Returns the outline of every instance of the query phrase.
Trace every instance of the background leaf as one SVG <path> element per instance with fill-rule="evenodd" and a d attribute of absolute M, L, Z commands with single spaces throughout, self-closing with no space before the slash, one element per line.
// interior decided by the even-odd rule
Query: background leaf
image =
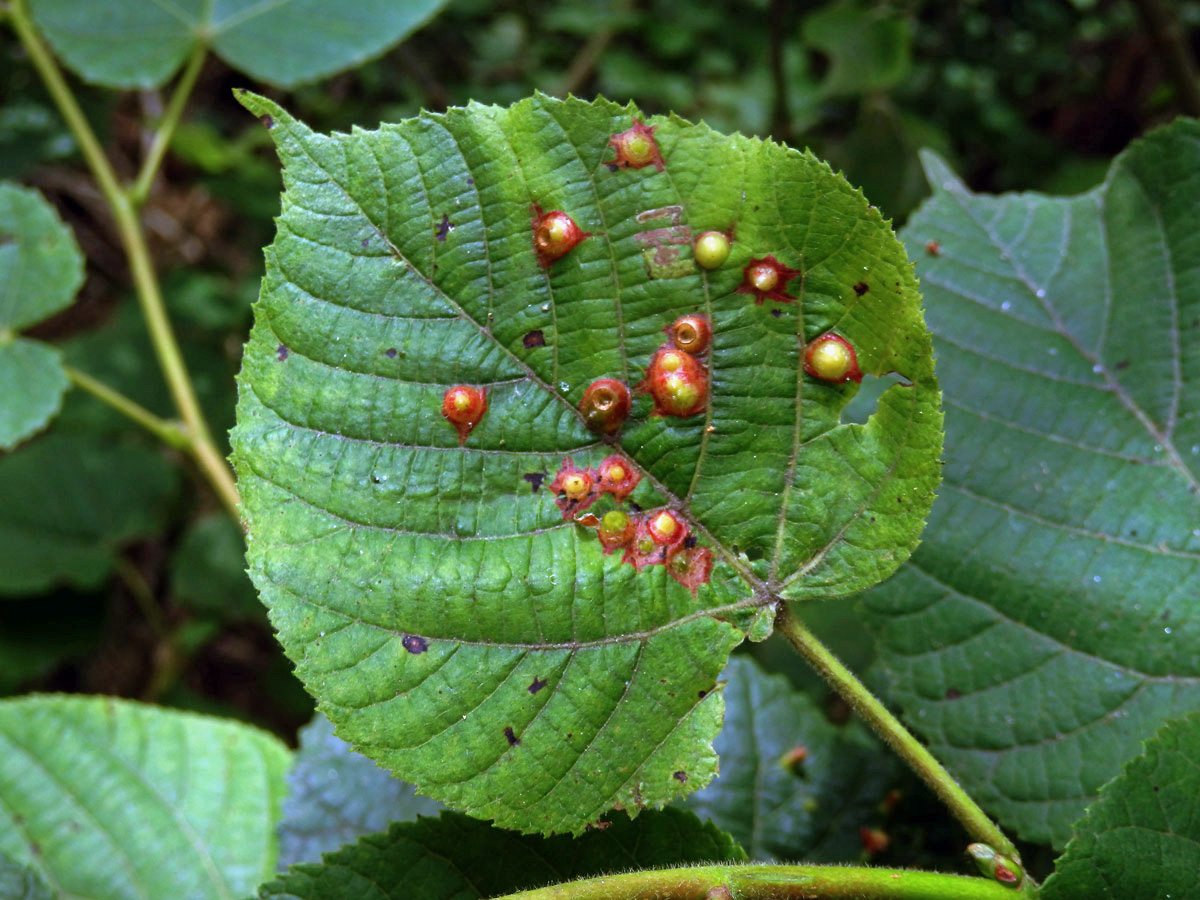
<path fill-rule="evenodd" d="M 939 474 L 940 414 L 929 348 L 908 261 L 878 211 L 812 155 L 670 119 L 653 119 L 667 169 L 611 171 L 609 137 L 630 127 L 634 109 L 537 97 L 508 109 L 476 106 L 350 135 L 316 135 L 269 101 L 243 94 L 243 102 L 267 122 L 285 165 L 286 191 L 242 375 L 234 455 L 251 530 L 249 566 L 290 657 L 342 737 L 440 801 L 504 825 L 539 831 L 578 831 L 614 806 L 657 806 L 712 779 L 717 764 L 709 744 L 722 720 L 717 677 L 757 608 L 764 637 L 777 599 L 834 596 L 865 587 L 892 571 L 916 540 Z M 632 499 L 645 509 L 671 503 L 717 557 L 712 579 L 695 597 L 655 565 L 642 573 L 601 552 L 594 534 L 565 521 L 545 487 L 565 455 L 592 466 L 619 446 L 646 474 Z M 650 417 L 644 396 L 619 438 L 601 442 L 583 426 L 576 404 L 593 378 L 616 376 L 636 384 L 675 316 L 700 311 L 714 321 L 709 414 L 671 421 Z M 865 373 L 900 372 L 865 426 L 839 424 L 839 414 L 857 388 L 802 375 L 803 344 L 834 326 L 854 344 Z M 537 264 L 531 244 L 530 208 L 568 209 L 592 235 L 548 272 Z M 749 258 L 769 254 L 804 270 L 797 303 L 760 305 L 737 291 Z M 443 390 L 457 382 L 490 385 L 489 410 L 463 449 L 440 412 Z M 690 260 L 691 232 L 737 225 L 733 253 L 722 269 L 703 275 Z M 645 234 L 674 238 L 675 268 L 660 266 Z M 524 340 L 536 329 L 545 346 Z"/>
<path fill-rule="evenodd" d="M 225 618 L 260 618 L 263 612 L 244 569 L 245 542 L 243 532 L 229 515 L 219 512 L 201 518 L 191 524 L 180 542 L 171 566 L 171 584 L 176 600 L 198 611 L 216 613 Z"/>
<path fill-rule="evenodd" d="M 106 698 L 36 696 L 0 702 L 0 852 L 37 871 L 57 896 L 101 900 L 164 900 L 221 898 L 227 900 L 247 895 L 275 870 L 275 831 L 289 754 L 278 740 L 245 725 Z"/>
<path fill-rule="evenodd" d="M 385 830 L 389 823 L 411 821 L 420 815 L 433 816 L 440 812 L 441 806 L 431 799 L 416 795 L 412 785 L 395 778 L 368 758 L 353 751 L 347 743 L 334 735 L 332 724 L 319 712 L 300 733 L 300 746 L 287 777 L 288 789 L 278 830 L 280 844 L 279 865 L 281 869 L 299 862 L 317 862 L 324 852 L 331 851 L 364 835 Z"/>
<path fill-rule="evenodd" d="M 83 280 L 83 258 L 71 232 L 46 200 L 36 191 L 0 181 L 0 398 L 0 450 L 10 449 L 43 427 L 57 412 L 68 383 L 58 351 L 38 342 L 17 338 L 14 333 L 39 322 L 70 304 Z"/>
<path fill-rule="evenodd" d="M 667 867 L 703 862 L 745 861 L 746 855 L 726 833 L 680 809 L 641 814 L 635 822 L 618 813 L 608 826 L 574 839 L 566 837 L 541 838 L 518 835 L 453 812 L 393 826 L 386 834 L 374 834 L 325 857 L 322 865 L 301 864 L 260 890 L 259 898 L 293 898 L 297 900 L 356 900 L 365 896 L 386 900 L 418 896 L 425 900 L 442 900 L 491 897 L 533 887 L 627 869 Z"/>
<path fill-rule="evenodd" d="M 63 582 L 82 588 L 96 587 L 110 572 L 116 552 L 123 543 L 156 531 L 164 520 L 168 505 L 178 486 L 178 473 L 159 452 L 133 442 L 103 439 L 88 434 L 56 433 L 44 437 L 14 453 L 0 457 L 0 596 L 40 591 Z"/>
<path fill-rule="evenodd" d="M 1200 707 L 1200 391 L 1200 234 L 1194 224 L 1200 201 L 1200 124 L 1182 119 L 1133 145 L 1116 160 L 1103 186 L 1076 198 L 1052 198 L 1034 194 L 987 197 L 972 195 L 937 158 L 926 157 L 934 197 L 914 216 L 903 237 L 919 265 L 947 403 L 947 450 L 943 486 L 922 545 L 895 579 L 864 596 L 863 609 L 880 644 L 888 682 L 909 720 L 978 800 L 1027 840 L 1065 844 L 1073 821 L 1162 720 Z"/>
<path fill-rule="evenodd" d="M 101 5 L 83 0 L 29 0 L 35 22 L 64 62 L 87 81 L 118 88 L 150 88 L 162 86 L 178 69 L 197 44 L 203 42 L 230 65 L 260 81 L 286 87 L 321 78 L 362 63 L 403 39 L 435 14 L 446 0 L 408 0 L 398 3 L 387 0 L 363 0 L 335 7 L 322 0 L 216 0 L 179 0 L 170 4 L 128 0 L 109 0 Z"/>
<path fill-rule="evenodd" d="M 767 674 L 750 657 L 734 656 L 727 670 L 725 726 L 713 745 L 722 763 L 717 780 L 687 799 L 688 807 L 726 830 L 743 845 L 753 860 L 846 861 L 857 857 L 861 849 L 859 827 L 875 825 L 879 807 L 899 774 L 899 763 L 856 719 L 846 726 L 834 725 L 808 696 L 793 689 L 783 676 Z M 797 746 L 805 749 L 804 763 L 791 769 L 784 757 Z"/>
<path fill-rule="evenodd" d="M 1145 746 L 1143 754 L 1132 760 L 1118 777 L 1103 787 L 1098 798 L 1075 828 L 1075 834 L 1041 893 L 1048 900 L 1121 900 L 1135 897 L 1182 898 L 1200 895 L 1200 819 L 1196 802 L 1200 794 L 1200 714 L 1165 724 Z"/>
<path fill-rule="evenodd" d="M 54 900 L 53 894 L 40 876 L 30 868 L 19 864 L 6 855 L 0 853 L 0 896 L 8 900 Z"/>

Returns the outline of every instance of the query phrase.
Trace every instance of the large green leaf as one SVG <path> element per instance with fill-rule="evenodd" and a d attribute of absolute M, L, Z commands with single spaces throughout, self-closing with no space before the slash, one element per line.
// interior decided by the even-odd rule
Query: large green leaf
<path fill-rule="evenodd" d="M 300 731 L 300 746 L 288 775 L 288 792 L 278 830 L 280 842 L 279 864 L 281 868 L 300 862 L 317 862 L 322 855 L 367 834 L 385 830 L 390 823 L 416 819 L 419 815 L 436 815 L 441 808 L 435 801 L 416 795 L 412 786 L 395 778 L 367 758 L 353 751 L 348 744 L 334 735 L 332 724 L 319 712 L 311 723 Z"/>
<path fill-rule="evenodd" d="M 717 766 L 710 744 L 723 715 L 717 676 L 747 628 L 764 635 L 778 599 L 836 596 L 865 587 L 890 573 L 914 545 L 939 475 L 940 415 L 930 349 L 909 264 L 898 241 L 861 195 L 809 154 L 671 119 L 653 119 L 666 171 L 609 168 L 609 137 L 631 126 L 636 109 L 537 97 L 506 109 L 474 106 L 349 135 L 317 135 L 268 100 L 243 94 L 243 102 L 266 121 L 284 162 L 286 191 L 242 374 L 234 454 L 250 529 L 249 567 L 298 672 L 344 739 L 436 799 L 512 828 L 577 832 L 610 808 L 660 805 L 711 780 Z M 565 520 L 545 486 L 568 453 L 580 465 L 594 465 L 618 449 L 645 475 L 632 499 L 645 508 L 671 505 L 717 559 L 711 580 L 694 596 L 655 565 L 640 573 L 602 551 L 593 532 Z M 638 382 L 674 317 L 697 311 L 713 319 L 712 394 L 707 413 L 683 419 L 652 418 L 642 396 L 621 435 L 603 440 L 586 429 L 576 407 L 587 384 L 604 376 Z M 803 374 L 804 343 L 834 326 L 854 344 L 864 373 L 900 372 L 866 426 L 838 423 L 857 385 L 825 383 Z M 548 270 L 538 265 L 531 242 L 531 205 L 568 210 L 592 236 Z M 738 289 L 748 260 L 770 254 L 804 273 L 790 284 L 799 302 L 759 305 Z M 464 447 L 441 414 L 442 393 L 456 382 L 490 385 L 489 410 Z M 704 274 L 690 260 L 691 231 L 737 227 L 725 267 Z"/>
<path fill-rule="evenodd" d="M 83 279 L 83 258 L 71 232 L 37 191 L 0 181 L 0 450 L 8 450 L 43 427 L 58 410 L 68 383 L 58 351 L 39 342 L 16 337 L 16 332 L 39 322 L 70 304 Z"/>
<path fill-rule="evenodd" d="M 302 864 L 260 889 L 259 897 L 285 900 L 404 900 L 416 896 L 424 900 L 458 900 L 491 897 L 535 887 L 632 868 L 670 867 L 703 862 L 744 862 L 747 855 L 726 833 L 680 809 L 647 813 L 634 822 L 620 813 L 603 828 L 574 839 L 567 837 L 538 838 L 498 829 L 456 813 L 395 825 L 385 834 L 374 834 L 325 857 L 322 865 Z"/>
<path fill-rule="evenodd" d="M 0 703 L 0 852 L 33 869 L 59 898 L 74 900 L 237 900 L 273 874 L 276 851 L 274 829 L 283 792 L 289 753 L 277 739 L 244 725 L 107 698 L 37 696 Z"/>
<path fill-rule="evenodd" d="M 713 744 L 722 762 L 719 778 L 687 800 L 688 807 L 731 833 L 755 860 L 793 860 L 841 862 L 857 858 L 861 850 L 860 827 L 875 825 L 879 807 L 898 776 L 899 762 L 857 720 L 844 727 L 834 725 L 808 696 L 795 690 L 783 676 L 767 674 L 749 657 L 735 656 L 727 669 L 725 728 Z M 794 765 L 788 756 L 799 747 L 804 749 L 803 761 Z"/>
<path fill-rule="evenodd" d="M 332 4 L 322 0 L 173 0 L 167 3 L 144 0 L 28 0 L 34 20 L 63 61 L 86 80 L 118 88 L 154 88 L 166 83 L 198 44 L 207 45 L 228 64 L 261 81 L 287 87 L 331 75 L 377 56 L 427 21 L 446 0 L 359 0 L 350 4 Z"/>
<path fill-rule="evenodd" d="M 1042 890 L 1046 900 L 1124 900 L 1128 898 L 1188 898 L 1200 896 L 1200 713 L 1168 723 L 1145 744 L 1144 752 L 1125 767 L 1121 775 L 1103 787 L 1098 798 L 1075 828 L 1075 834 Z"/>
<path fill-rule="evenodd" d="M 51 433 L 11 454 L 0 456 L 0 597 L 42 591 L 61 581 L 82 588 L 96 587 L 111 571 L 114 557 L 122 544 L 155 531 L 161 524 L 178 483 L 177 470 L 157 451 L 136 443 L 73 433 Z"/>
<path fill-rule="evenodd" d="M 864 609 L 881 646 L 895 696 L 913 725 L 977 798 L 1026 839 L 1064 844 L 1084 807 L 1164 719 L 1200 707 L 1200 227 L 1200 123 L 1182 120 L 1141 140 L 1116 160 L 1103 186 L 1075 198 L 972 195 L 937 158 L 926 158 L 934 196 L 914 217 L 903 236 L 919 263 L 948 406 L 945 481 L 922 547 L 894 579 L 865 596 Z"/>

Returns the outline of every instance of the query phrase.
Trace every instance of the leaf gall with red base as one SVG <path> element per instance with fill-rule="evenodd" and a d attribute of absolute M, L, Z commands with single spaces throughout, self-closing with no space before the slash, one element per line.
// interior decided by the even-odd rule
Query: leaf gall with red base
<path fill-rule="evenodd" d="M 760 305 L 767 299 L 782 303 L 794 302 L 795 297 L 784 290 L 788 282 L 801 274 L 800 270 L 792 269 L 782 264 L 772 254 L 762 258 L 752 258 L 743 270 L 743 282 L 734 292 L 754 295 L 756 305 Z"/>
<path fill-rule="evenodd" d="M 610 135 L 609 146 L 613 148 L 616 154 L 615 158 L 606 162 L 609 167 L 632 169 L 639 169 L 653 164 L 658 171 L 664 171 L 665 165 L 654 137 L 657 126 L 647 126 L 639 119 L 635 117 L 631 128 L 618 134 Z"/>
<path fill-rule="evenodd" d="M 467 385 L 456 385 L 445 390 L 442 405 L 442 415 L 458 430 L 460 446 L 464 445 L 466 438 L 486 413 L 488 406 L 486 389 Z"/>
<path fill-rule="evenodd" d="M 607 457 L 601 462 L 598 471 L 598 480 L 599 490 L 610 494 L 619 501 L 624 501 L 636 487 L 641 478 L 639 472 L 621 456 L 615 454 Z"/>
<path fill-rule="evenodd" d="M 853 346 L 845 339 L 833 332 L 828 332 L 813 340 L 806 349 L 804 367 L 806 372 L 816 378 L 835 383 L 843 383 L 849 381 L 861 383 L 862 377 Z"/>
<path fill-rule="evenodd" d="M 603 434 L 612 434 L 619 430 L 628 416 L 631 408 L 631 397 L 629 389 L 622 381 L 609 378 L 603 378 L 595 381 L 586 389 L 579 403 L 579 409 L 588 428 L 595 432 Z"/>
<path fill-rule="evenodd" d="M 567 255 L 578 244 L 592 234 L 582 231 L 566 213 L 560 210 L 545 212 L 536 204 L 531 207 L 533 215 L 532 220 L 533 246 L 540 265 L 547 267 L 553 262 Z"/>
<path fill-rule="evenodd" d="M 708 399 L 708 376 L 704 366 L 689 353 L 667 346 L 659 348 L 652 359 L 646 376 L 637 387 L 639 391 L 650 394 L 654 401 L 653 416 L 664 416 L 689 417 L 700 412 L 706 407 Z"/>
<path fill-rule="evenodd" d="M 700 354 L 706 351 L 711 341 L 712 333 L 708 318 L 702 315 L 693 314 L 678 318 L 673 324 L 664 330 L 670 336 L 672 344 L 678 349 L 694 355 Z"/>
<path fill-rule="evenodd" d="M 565 457 L 563 463 L 550 487 L 551 492 L 556 495 L 556 503 L 562 511 L 564 520 L 569 519 L 590 507 L 600 495 L 596 482 L 596 473 L 594 469 L 576 467 L 570 457 Z"/>

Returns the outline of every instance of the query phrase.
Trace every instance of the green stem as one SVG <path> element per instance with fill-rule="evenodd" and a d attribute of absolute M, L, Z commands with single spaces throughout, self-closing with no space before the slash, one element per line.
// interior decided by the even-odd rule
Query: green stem
<path fill-rule="evenodd" d="M 175 423 L 159 417 L 129 398 L 82 371 L 70 366 L 64 366 L 66 373 L 73 383 L 147 430 L 172 448 L 183 451 L 190 451 L 192 442 L 186 433 Z"/>
<path fill-rule="evenodd" d="M 222 502 L 236 519 L 239 514 L 239 498 L 232 474 L 216 447 L 201 410 L 169 320 L 139 218 L 129 195 L 122 187 L 54 59 L 35 31 L 24 0 L 12 0 L 9 9 L 13 27 L 77 142 L 114 216 L 119 236 L 128 259 L 136 293 L 163 374 L 191 444 L 190 451 Z"/>
<path fill-rule="evenodd" d="M 1020 857 L 1015 847 L 941 764 L 904 726 L 795 616 L 785 602 L 781 607 L 775 626 L 808 662 L 837 692 L 916 773 L 947 806 L 973 839 L 989 845 L 997 851 L 1019 862 Z"/>
<path fill-rule="evenodd" d="M 142 574 L 135 565 L 123 556 L 117 555 L 115 568 L 156 637 L 161 641 L 168 638 L 168 629 L 162 609 L 158 606 L 152 590 Z"/>
<path fill-rule="evenodd" d="M 149 149 L 136 179 L 129 189 L 129 196 L 134 205 L 139 207 L 144 204 L 149 194 L 153 180 L 161 164 L 207 56 L 207 47 L 202 43 L 198 43 L 177 83 L 162 119 L 155 132 Z"/>
<path fill-rule="evenodd" d="M 703 900 L 710 890 L 717 889 L 712 896 L 724 896 L 723 887 L 734 900 L 916 900 L 1010 900 L 1019 894 L 1013 889 L 983 878 L 908 870 L 838 866 L 784 866 L 755 864 L 742 866 L 708 866 L 635 872 L 563 883 L 509 895 L 495 900 L 664 900 Z"/>

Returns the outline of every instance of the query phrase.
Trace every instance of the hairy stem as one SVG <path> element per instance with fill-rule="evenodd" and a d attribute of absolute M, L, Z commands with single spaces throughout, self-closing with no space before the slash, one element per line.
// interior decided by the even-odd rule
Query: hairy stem
<path fill-rule="evenodd" d="M 150 146 L 137 177 L 129 189 L 130 198 L 136 207 L 143 205 L 148 197 L 153 181 L 168 148 L 207 55 L 207 47 L 203 44 L 197 44 L 176 86 L 166 109 L 154 135 Z"/>
<path fill-rule="evenodd" d="M 706 897 L 730 897 L 734 900 L 895 900 L 1012 900 L 1014 890 L 984 878 L 906 870 L 839 866 L 783 866 L 755 864 L 742 866 L 708 866 L 635 872 L 559 884 L 508 895 L 497 900 L 669 900 L 702 900 Z"/>
<path fill-rule="evenodd" d="M 71 366 L 64 366 L 67 375 L 74 384 L 103 402 L 145 429 L 171 447 L 185 452 L 191 450 L 191 442 L 187 434 L 174 422 L 161 418 L 119 392 L 109 387 L 86 373 Z"/>
<path fill-rule="evenodd" d="M 129 194 L 121 185 L 55 60 L 34 29 L 25 0 L 11 0 L 9 11 L 13 27 L 77 142 L 114 217 L 120 239 L 128 259 L 135 289 L 158 360 L 174 402 L 186 429 L 190 452 L 222 502 L 234 516 L 238 517 L 239 498 L 232 474 L 217 448 L 201 410 L 171 326 L 140 221 Z"/>
<path fill-rule="evenodd" d="M 795 616 L 786 603 L 781 605 L 775 626 L 797 650 L 836 691 L 942 800 L 974 840 L 984 843 L 1018 862 L 1020 858 L 1016 848 L 942 765 L 904 726 Z"/>

